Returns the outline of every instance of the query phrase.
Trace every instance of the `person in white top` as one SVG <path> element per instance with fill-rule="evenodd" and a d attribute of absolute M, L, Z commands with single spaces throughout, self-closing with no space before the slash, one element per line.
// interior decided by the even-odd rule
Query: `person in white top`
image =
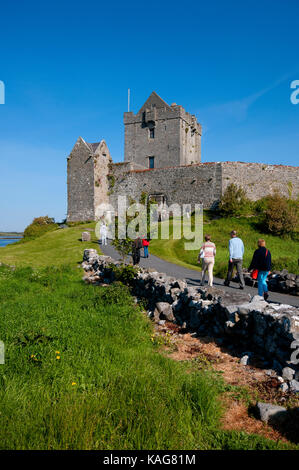
<path fill-rule="evenodd" d="M 101 240 L 102 245 L 107 245 L 107 227 L 105 223 L 103 223 L 100 228 Z"/>
<path fill-rule="evenodd" d="M 215 260 L 216 252 L 216 248 L 215 244 L 211 242 L 211 235 L 205 235 L 205 242 L 202 246 L 198 258 L 198 263 L 202 258 L 203 263 L 202 268 L 202 274 L 201 285 L 205 285 L 205 274 L 208 270 L 208 285 L 212 287 L 213 285 L 213 269 Z"/>

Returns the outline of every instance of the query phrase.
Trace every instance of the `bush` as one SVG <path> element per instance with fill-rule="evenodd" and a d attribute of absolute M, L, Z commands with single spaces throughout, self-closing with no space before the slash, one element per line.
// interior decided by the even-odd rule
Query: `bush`
<path fill-rule="evenodd" d="M 254 202 L 253 205 L 254 212 L 258 215 L 264 214 L 268 208 L 269 202 L 269 196 L 266 196 Z"/>
<path fill-rule="evenodd" d="M 120 282 L 128 286 L 131 286 L 137 274 L 137 269 L 135 268 L 131 265 L 123 265 L 119 267 L 114 265 L 115 264 L 111 264 L 110 266 L 114 274 L 115 278 L 115 280 Z"/>
<path fill-rule="evenodd" d="M 287 197 L 283 196 L 278 193 L 276 193 L 267 197 L 267 208 L 264 213 L 263 222 L 263 228 L 274 235 L 283 236 L 294 233 L 297 230 L 299 221 L 298 216 L 298 203 L 295 201 L 290 201 Z"/>
<path fill-rule="evenodd" d="M 43 216 L 45 217 L 41 217 L 35 218 L 31 224 L 27 226 L 24 232 L 24 239 L 34 239 L 39 237 L 50 231 L 56 230 L 59 226 L 55 223 L 54 219 L 47 216 Z"/>
<path fill-rule="evenodd" d="M 90 220 L 87 220 L 85 221 L 76 221 L 70 222 L 66 221 L 65 223 L 70 227 L 76 227 L 82 225 L 88 224 L 94 221 Z"/>
<path fill-rule="evenodd" d="M 222 197 L 219 207 L 220 212 L 226 217 L 236 216 L 247 215 L 252 211 L 252 205 L 251 201 L 247 198 L 246 193 L 244 189 L 232 183 L 226 189 Z"/>

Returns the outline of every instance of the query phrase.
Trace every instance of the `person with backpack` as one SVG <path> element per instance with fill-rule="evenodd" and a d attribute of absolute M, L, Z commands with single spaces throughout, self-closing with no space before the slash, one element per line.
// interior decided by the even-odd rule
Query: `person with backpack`
<path fill-rule="evenodd" d="M 147 238 L 143 238 L 142 240 L 142 244 L 144 249 L 144 258 L 148 258 L 149 256 L 149 242 Z"/>
<path fill-rule="evenodd" d="M 258 239 L 258 249 L 254 251 L 253 257 L 251 263 L 249 267 L 249 271 L 259 271 L 255 275 L 257 274 L 258 286 L 258 294 L 263 297 L 266 301 L 269 296 L 268 292 L 268 288 L 266 280 L 271 268 L 271 255 L 270 251 L 266 247 L 266 243 L 264 239 Z M 253 279 L 257 277 L 252 275 Z"/>
<path fill-rule="evenodd" d="M 213 287 L 213 269 L 215 260 L 216 252 L 216 248 L 215 244 L 211 240 L 211 235 L 205 235 L 205 242 L 202 246 L 198 258 L 198 262 L 202 261 L 202 274 L 201 285 L 203 286 L 205 282 L 205 274 L 208 270 L 208 286 Z"/>

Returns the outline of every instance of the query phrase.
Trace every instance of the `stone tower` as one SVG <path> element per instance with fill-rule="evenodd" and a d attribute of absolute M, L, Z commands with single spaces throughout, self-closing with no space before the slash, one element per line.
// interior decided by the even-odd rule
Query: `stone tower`
<path fill-rule="evenodd" d="M 79 137 L 68 158 L 67 164 L 68 208 L 67 221 L 80 221 L 95 220 L 96 216 L 96 208 L 100 203 L 109 203 L 108 186 L 108 182 L 107 177 L 112 160 L 106 142 L 103 140 L 97 143 L 86 143 L 83 138 Z"/>
<path fill-rule="evenodd" d="M 175 103 L 170 106 L 165 102 L 154 92 L 153 92 L 136 115 L 132 112 L 124 112 L 125 138 L 125 162 L 133 162 L 145 168 L 161 168 L 194 164 L 201 162 L 201 139 L 202 129 L 195 116 L 186 112 L 183 107 L 175 104 Z"/>

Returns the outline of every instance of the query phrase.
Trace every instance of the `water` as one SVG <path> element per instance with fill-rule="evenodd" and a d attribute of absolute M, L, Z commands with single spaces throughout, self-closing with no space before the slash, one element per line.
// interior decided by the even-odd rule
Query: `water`
<path fill-rule="evenodd" d="M 20 240 L 19 238 L 8 238 L 10 239 L 4 238 L 0 238 L 0 247 L 3 247 L 9 244 L 14 243 Z"/>

